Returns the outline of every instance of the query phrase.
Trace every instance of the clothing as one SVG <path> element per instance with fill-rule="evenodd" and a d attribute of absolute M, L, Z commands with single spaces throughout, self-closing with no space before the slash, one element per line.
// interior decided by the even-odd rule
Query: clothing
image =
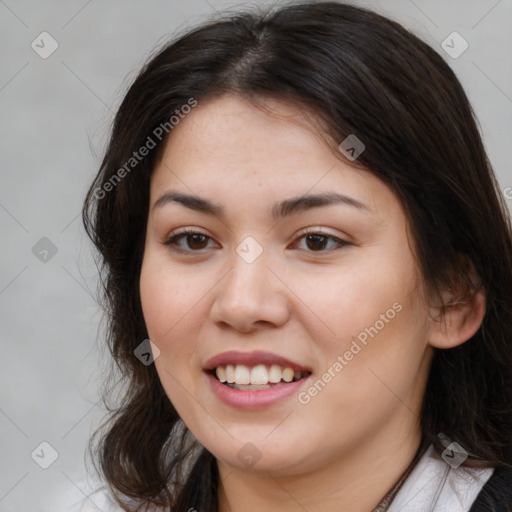
<path fill-rule="evenodd" d="M 443 460 L 432 444 L 423 455 L 411 472 L 387 510 L 389 512 L 470 512 L 472 505 L 484 486 L 488 482 L 495 470 L 494 468 L 479 469 L 462 466 L 455 468 Z"/>
<path fill-rule="evenodd" d="M 469 512 L 489 512 L 489 499 L 496 504 L 494 512 L 509 512 L 512 508 L 512 469 L 500 467 L 495 469 L 492 476 L 485 485 L 483 490 L 478 496 Z M 507 503 L 509 510 L 506 509 L 504 503 Z"/>
<path fill-rule="evenodd" d="M 484 497 L 483 489 L 488 491 L 489 496 L 495 501 L 504 501 L 512 504 L 512 470 L 503 468 L 487 468 L 481 469 L 462 466 L 453 468 L 443 460 L 434 446 L 430 445 L 419 459 L 408 475 L 389 505 L 384 508 L 387 512 L 490 512 L 487 501 Z M 90 497 L 100 508 L 104 512 L 122 512 L 109 500 L 107 492 L 100 492 Z M 90 499 L 82 499 L 81 506 L 67 510 L 75 512 L 97 512 L 98 508 L 91 503 Z M 497 506 L 494 512 L 508 512 L 502 507 Z"/>

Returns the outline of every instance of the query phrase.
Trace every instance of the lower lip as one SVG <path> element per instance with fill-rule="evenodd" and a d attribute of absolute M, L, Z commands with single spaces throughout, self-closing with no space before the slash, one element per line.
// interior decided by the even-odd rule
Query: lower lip
<path fill-rule="evenodd" d="M 308 380 L 311 375 L 300 380 L 285 384 L 277 385 L 267 389 L 256 391 L 233 389 L 223 384 L 210 373 L 205 372 L 214 393 L 221 401 L 230 406 L 242 409 L 251 410 L 259 409 L 273 405 L 298 392 L 299 388 Z"/>

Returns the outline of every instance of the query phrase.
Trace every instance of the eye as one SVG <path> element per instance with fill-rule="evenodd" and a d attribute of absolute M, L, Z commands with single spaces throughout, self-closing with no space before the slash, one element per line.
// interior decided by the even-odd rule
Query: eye
<path fill-rule="evenodd" d="M 167 246 L 174 251 L 183 253 L 200 252 L 208 248 L 208 241 L 212 239 L 208 236 L 192 229 L 185 229 L 177 233 L 172 234 L 163 241 L 163 244 Z M 299 242 L 304 240 L 307 248 L 306 252 L 327 252 L 326 248 L 330 243 L 334 246 L 327 250 L 336 250 L 351 244 L 339 238 L 316 231 L 312 231 L 303 234 L 297 239 Z M 292 248 L 294 248 L 299 244 L 295 241 Z"/>
<path fill-rule="evenodd" d="M 207 248 L 207 243 L 211 238 L 199 232 L 190 229 L 186 229 L 178 233 L 173 234 L 164 240 L 163 244 L 167 246 L 173 251 L 186 253 L 191 252 L 198 252 Z M 183 247 L 182 241 L 188 248 L 189 249 Z"/>
<path fill-rule="evenodd" d="M 307 250 L 309 252 L 328 252 L 324 250 L 328 245 L 330 241 L 334 246 L 333 250 L 339 249 L 350 244 L 347 242 L 334 236 L 325 234 L 321 232 L 309 232 L 300 236 L 298 239 L 300 241 L 304 240 L 306 244 Z"/>

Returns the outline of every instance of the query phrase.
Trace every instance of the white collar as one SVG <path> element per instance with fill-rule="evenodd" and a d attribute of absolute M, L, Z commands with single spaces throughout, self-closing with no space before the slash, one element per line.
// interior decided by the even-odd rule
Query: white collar
<path fill-rule="evenodd" d="M 431 444 L 411 472 L 388 508 L 388 512 L 456 512 L 468 512 L 482 488 L 492 475 L 495 468 L 472 468 L 461 466 L 453 468 L 443 460 L 434 446 Z"/>
<path fill-rule="evenodd" d="M 386 512 L 468 512 L 476 497 L 493 473 L 494 468 L 477 469 L 459 466 L 456 470 L 449 466 L 440 456 L 431 444 L 411 472 L 388 508 Z M 78 499 L 77 508 L 67 509 L 79 512 L 96 512 L 100 506 L 102 511 L 117 512 L 122 512 L 114 503 L 109 493 L 104 489 L 99 490 L 88 499 L 83 499 L 83 491 L 79 497 L 75 488 L 76 499 Z"/>

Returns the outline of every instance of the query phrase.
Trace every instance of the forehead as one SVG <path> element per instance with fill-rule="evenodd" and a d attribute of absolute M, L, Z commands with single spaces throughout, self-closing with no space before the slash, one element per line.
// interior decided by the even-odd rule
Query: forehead
<path fill-rule="evenodd" d="M 351 196 L 373 210 L 397 201 L 390 189 L 370 172 L 354 168 L 326 145 L 324 134 L 320 132 L 319 123 L 311 122 L 311 117 L 299 107 L 269 99 L 262 109 L 238 95 L 227 95 L 201 102 L 174 127 L 169 136 L 151 179 L 151 201 L 153 205 L 168 188 L 186 194 L 193 194 L 205 197 L 218 196 L 220 203 L 234 202 L 240 194 L 246 199 L 259 198 L 272 203 L 282 199 L 312 193 L 334 192 Z"/>
<path fill-rule="evenodd" d="M 275 161 L 275 167 L 299 159 L 317 160 L 327 150 L 321 146 L 320 131 L 311 118 L 302 108 L 271 99 L 259 100 L 257 105 L 237 95 L 226 95 L 221 97 L 202 101 L 174 127 L 169 137 L 163 155 L 172 155 L 173 161 L 190 160 L 212 165 L 218 162 L 231 166 L 240 165 L 249 162 L 253 163 L 255 159 L 264 160 L 268 166 L 270 160 L 278 155 L 280 159 Z"/>

